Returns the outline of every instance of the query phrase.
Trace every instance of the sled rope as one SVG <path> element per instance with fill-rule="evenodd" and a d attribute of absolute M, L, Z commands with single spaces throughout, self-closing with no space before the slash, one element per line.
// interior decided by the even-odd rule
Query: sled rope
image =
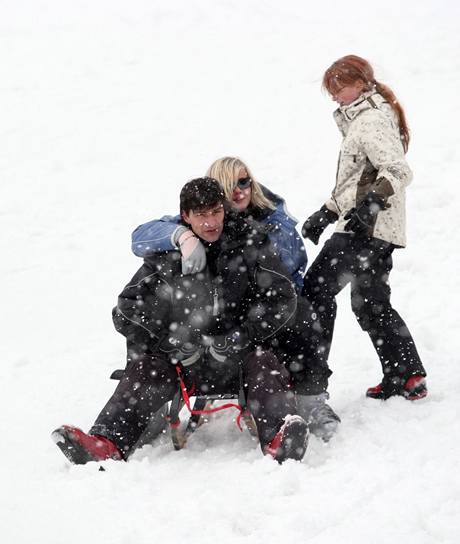
<path fill-rule="evenodd" d="M 199 415 L 204 414 L 209 414 L 217 412 L 225 409 L 232 408 L 236 408 L 239 412 L 238 417 L 237 415 L 236 423 L 241 432 L 243 431 L 241 424 L 241 420 L 243 409 L 239 404 L 227 403 L 218 407 L 209 409 L 199 410 L 193 410 L 190 403 L 189 393 L 188 393 L 184 382 L 181 374 L 180 367 L 176 365 L 176 370 L 179 380 L 180 387 L 183 399 L 187 408 L 192 415 L 195 414 Z"/>

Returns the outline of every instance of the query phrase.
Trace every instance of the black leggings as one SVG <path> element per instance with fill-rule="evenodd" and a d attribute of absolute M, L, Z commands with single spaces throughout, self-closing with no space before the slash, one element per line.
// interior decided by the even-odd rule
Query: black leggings
<path fill-rule="evenodd" d="M 289 374 L 271 351 L 259 351 L 251 354 L 241 363 L 227 359 L 224 363 L 203 360 L 183 370 L 182 374 L 187 389 L 195 388 L 196 394 L 239 394 L 239 364 L 243 365 L 244 384 L 247 391 L 247 403 L 256 423 L 262 448 L 269 443 L 279 429 L 286 415 L 296 413 L 295 397 L 289 388 Z M 130 362 L 114 393 L 95 421 L 89 433 L 104 436 L 112 440 L 125 455 L 129 453 L 145 430 L 152 417 L 164 404 L 172 399 L 178 388 L 178 381 L 175 367 L 161 356 L 143 354 Z"/>
<path fill-rule="evenodd" d="M 411 375 L 426 375 L 414 342 L 406 324 L 390 302 L 391 291 L 388 281 L 392 265 L 392 253 L 395 246 L 384 241 L 347 234 L 335 233 L 327 242 L 305 275 L 303 294 L 311 301 L 319 315 L 322 331 L 324 353 L 327 359 L 332 339 L 336 312 L 336 296 L 349 282 L 351 286 L 351 306 L 361 328 L 368 333 L 380 360 L 384 377 L 382 383 L 387 390 L 399 390 Z"/>

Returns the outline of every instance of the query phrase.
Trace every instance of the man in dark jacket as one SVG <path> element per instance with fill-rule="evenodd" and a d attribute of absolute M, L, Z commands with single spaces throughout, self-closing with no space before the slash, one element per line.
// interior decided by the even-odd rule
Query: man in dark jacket
<path fill-rule="evenodd" d="M 178 387 L 178 371 L 188 391 L 194 389 L 197 395 L 238 393 L 242 376 L 245 385 L 248 407 L 255 420 L 262 450 L 280 462 L 288 458 L 300 460 L 305 453 L 308 433 L 306 421 L 296 414 L 295 398 L 289 387 L 289 374 L 273 353 L 267 349 L 271 340 L 294 322 L 297 304 L 297 298 L 289 275 L 273 252 L 262 226 L 225 212 L 225 195 L 217 182 L 210 178 L 199 178 L 186 184 L 181 191 L 180 200 L 181 217 L 188 228 L 182 238 L 180 230 L 177 242 L 183 247 L 181 252 L 158 253 L 147 259 L 120 295 L 113 316 L 116 329 L 126 337 L 128 346 L 128 364 L 119 385 L 87 434 L 75 427 L 63 426 L 52 433 L 57 445 L 72 462 L 79 463 L 110 458 L 126 459 L 145 430 L 154 413 L 174 397 Z M 202 273 L 191 275 L 184 274 L 184 263 L 199 238 L 205 248 L 207 265 Z"/>

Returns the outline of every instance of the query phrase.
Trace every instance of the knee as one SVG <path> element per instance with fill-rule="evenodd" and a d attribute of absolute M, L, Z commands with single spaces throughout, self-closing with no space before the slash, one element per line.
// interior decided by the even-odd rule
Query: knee
<path fill-rule="evenodd" d="M 292 379 L 294 390 L 297 394 L 308 395 L 318 394 L 327 390 L 329 377 L 331 376 L 332 372 L 327 365 L 312 364 L 306 361 L 301 364 L 297 361 L 290 363 L 289 367 Z"/>
<path fill-rule="evenodd" d="M 353 297 L 351 305 L 353 312 L 360 326 L 363 331 L 368 331 L 371 327 L 371 321 L 372 315 L 371 308 L 368 302 L 366 302 L 364 298 L 359 296 L 355 296 L 357 297 Z"/>
<path fill-rule="evenodd" d="M 131 361 L 126 370 L 124 377 L 132 383 L 144 384 L 149 385 L 157 383 L 176 383 L 176 375 L 174 367 L 165 360 L 161 358 L 154 357 L 144 354 Z"/>
<path fill-rule="evenodd" d="M 288 371 L 273 352 L 262 350 L 256 350 L 247 357 L 244 364 L 244 372 L 248 382 L 255 385 L 255 383 L 267 385 L 274 384 L 280 384 L 284 388 L 289 387 L 290 380 L 290 376 Z"/>
<path fill-rule="evenodd" d="M 269 372 L 279 364 L 277 357 L 272 352 L 258 349 L 252 353 L 244 360 L 244 371 L 247 376 L 251 377 L 255 377 L 258 381 L 262 380 L 267 371 Z"/>
<path fill-rule="evenodd" d="M 370 300 L 360 295 L 353 295 L 351 304 L 352 310 L 362 330 L 369 331 L 377 325 L 385 320 L 385 316 L 391 312 L 391 305 L 387 302 Z"/>

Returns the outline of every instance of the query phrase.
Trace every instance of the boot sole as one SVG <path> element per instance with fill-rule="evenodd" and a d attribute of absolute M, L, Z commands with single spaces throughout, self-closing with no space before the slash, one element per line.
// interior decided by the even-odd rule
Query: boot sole
<path fill-rule="evenodd" d="M 392 395 L 393 396 L 403 396 L 406 400 L 415 401 L 424 398 L 428 395 L 428 391 L 425 384 L 421 384 L 410 392 L 404 390 L 404 391 L 398 394 Z M 385 400 L 383 392 L 373 393 L 366 392 L 366 397 L 379 400 Z"/>
<path fill-rule="evenodd" d="M 413 390 L 410 392 L 406 392 L 404 395 L 407 400 L 414 401 L 419 400 L 426 397 L 428 394 L 427 388 L 426 388 L 425 384 L 420 385 L 422 386 L 417 387 Z"/>
<path fill-rule="evenodd" d="M 382 392 L 379 392 L 375 393 L 367 391 L 366 393 L 366 397 L 369 398 L 380 400 L 384 400 L 384 396 Z"/>
<path fill-rule="evenodd" d="M 60 427 L 51 434 L 52 439 L 68 460 L 73 464 L 82 465 L 92 461 L 98 461 L 91 455 L 79 444 L 71 430 L 64 427 Z"/>
<path fill-rule="evenodd" d="M 279 448 L 280 450 L 274 459 L 280 464 L 289 458 L 297 461 L 301 461 L 305 454 L 307 448 L 309 432 L 307 424 L 302 421 L 294 421 L 288 426 L 287 426 L 284 432 L 282 443 Z"/>

